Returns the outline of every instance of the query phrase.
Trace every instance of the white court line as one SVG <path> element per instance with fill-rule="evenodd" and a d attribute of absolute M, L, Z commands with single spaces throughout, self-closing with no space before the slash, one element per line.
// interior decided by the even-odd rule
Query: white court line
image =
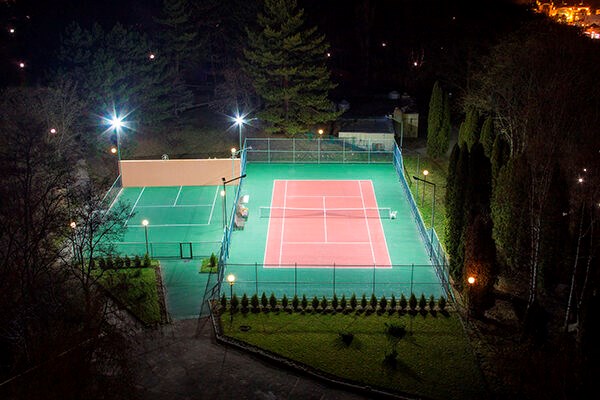
<path fill-rule="evenodd" d="M 323 211 L 324 229 L 324 239 L 326 243 L 327 241 L 327 213 L 326 200 L 325 196 L 322 196 L 323 204 L 324 213 Z"/>
<path fill-rule="evenodd" d="M 123 188 L 121 188 L 118 193 L 117 195 L 111 203 L 107 211 L 108 212 L 109 212 L 117 201 L 123 191 Z"/>
<path fill-rule="evenodd" d="M 209 224 L 152 224 L 151 226 L 152 228 L 159 227 L 191 227 L 202 226 L 206 226 Z M 143 227 L 143 225 L 128 225 L 128 227 L 134 227 L 138 228 L 139 227 Z"/>
<path fill-rule="evenodd" d="M 219 186 L 217 186 L 213 200 L 209 217 L 208 222 L 207 224 L 210 225 L 212 218 L 215 205 L 216 201 L 219 191 Z"/>
<path fill-rule="evenodd" d="M 389 253 L 389 249 L 387 244 L 387 240 L 384 229 L 383 228 L 382 220 L 383 219 L 379 218 L 379 222 L 383 236 L 386 252 L 388 256 L 390 259 L 390 264 L 391 262 L 391 257 Z M 371 189 L 375 200 L 375 207 L 378 208 L 377 197 L 375 196 L 375 192 L 372 180 L 368 180 L 369 184 L 371 185 Z"/>
<path fill-rule="evenodd" d="M 124 226 L 127 226 L 129 220 L 133 214 L 136 207 L 145 189 L 145 187 L 143 187 L 134 204 L 128 216 L 126 222 L 125 220 Z"/>
<path fill-rule="evenodd" d="M 303 241 L 297 242 L 289 242 L 289 241 L 285 243 L 288 244 L 298 245 L 311 244 L 317 244 L 322 245 L 320 244 L 329 245 L 344 245 L 348 244 L 353 245 L 366 245 L 371 243 L 369 242 L 322 242 L 318 241 L 312 242 L 301 242 Z"/>
<path fill-rule="evenodd" d="M 287 179 L 285 182 L 284 199 L 283 211 L 281 227 L 281 234 L 280 247 L 279 264 L 281 264 L 283 248 L 284 233 L 285 217 L 285 210 L 287 198 L 287 193 L 288 183 Z"/>
<path fill-rule="evenodd" d="M 182 186 L 180 186 L 179 189 L 178 193 L 175 200 L 173 204 L 173 206 L 176 206 L 178 200 L 181 192 L 182 190 Z"/>
<path fill-rule="evenodd" d="M 368 218 L 364 201 L 364 197 L 363 195 L 361 181 L 359 180 L 358 182 L 359 188 L 361 195 L 361 199 L 363 207 L 363 212 L 365 217 L 365 221 L 367 228 L 368 236 L 372 255 L 373 263 L 376 264 L 376 261 L 372 242 L 369 224 Z"/>
<path fill-rule="evenodd" d="M 291 195 L 287 197 L 294 198 L 317 198 L 324 197 L 321 195 Z M 328 195 L 325 197 L 340 198 L 358 198 L 361 196 L 357 195 Z"/>
<path fill-rule="evenodd" d="M 266 239 L 265 251 L 263 259 L 266 264 L 266 262 L 267 249 L 269 241 L 269 237 L 271 222 L 269 219 L 268 223 Z M 275 191 L 275 182 L 280 180 L 274 180 L 273 189 L 272 187 L 271 204 L 272 204 Z"/>

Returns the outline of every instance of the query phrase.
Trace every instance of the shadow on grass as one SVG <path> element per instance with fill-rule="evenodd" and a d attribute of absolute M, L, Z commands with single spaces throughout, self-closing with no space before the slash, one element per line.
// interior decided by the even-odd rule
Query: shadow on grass
<path fill-rule="evenodd" d="M 339 333 L 332 342 L 333 347 L 337 350 L 350 349 L 359 350 L 362 348 L 362 344 L 361 340 L 354 335 L 350 341 L 346 339 Z"/>
<path fill-rule="evenodd" d="M 407 377 L 412 379 L 418 382 L 422 382 L 423 380 L 416 371 L 407 364 L 397 357 L 393 358 L 389 357 L 385 357 L 382 363 L 382 371 L 388 379 L 396 379 L 400 376 Z"/>

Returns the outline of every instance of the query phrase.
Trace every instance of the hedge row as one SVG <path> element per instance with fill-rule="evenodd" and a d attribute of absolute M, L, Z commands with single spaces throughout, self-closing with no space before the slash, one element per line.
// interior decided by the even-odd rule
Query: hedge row
<path fill-rule="evenodd" d="M 275 311 L 280 309 L 296 311 L 321 311 L 325 310 L 336 311 L 348 311 L 367 310 L 383 312 L 388 311 L 433 311 L 437 310 L 444 311 L 448 303 L 443 295 L 436 301 L 432 294 L 428 300 L 423 293 L 418 299 L 413 293 L 407 300 L 403 294 L 398 300 L 393 294 L 389 300 L 384 296 L 378 299 L 373 293 L 369 300 L 364 293 L 359 300 L 354 293 L 348 300 L 344 295 L 339 299 L 335 294 L 330 301 L 324 296 L 320 299 L 315 295 L 310 302 L 304 294 L 301 298 L 294 296 L 291 301 L 284 295 L 279 301 L 273 292 L 268 298 L 264 291 L 260 297 L 256 293 L 250 298 L 244 293 L 241 300 L 235 294 L 228 300 L 224 293 L 220 302 L 222 310 L 229 308 L 230 311 L 236 311 L 241 307 L 241 312 L 254 311 Z"/>
<path fill-rule="evenodd" d="M 142 259 L 138 254 L 133 258 L 126 256 L 123 258 L 119 256 L 114 257 L 110 256 L 104 257 L 99 257 L 91 260 L 91 268 L 99 268 L 104 270 L 126 268 L 133 268 L 151 267 L 151 259 L 147 253 Z"/>

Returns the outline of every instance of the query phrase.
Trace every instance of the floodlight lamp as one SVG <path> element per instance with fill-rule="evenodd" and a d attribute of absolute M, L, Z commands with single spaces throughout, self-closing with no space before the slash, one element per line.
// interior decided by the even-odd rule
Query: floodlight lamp
<path fill-rule="evenodd" d="M 579 177 L 578 179 L 578 183 L 583 183 L 583 181 L 584 181 L 582 177 Z"/>
<path fill-rule="evenodd" d="M 114 147 L 111 147 L 110 151 L 112 154 L 116 154 L 117 152 L 117 148 L 113 146 Z"/>
<path fill-rule="evenodd" d="M 24 67 L 25 69 L 25 63 L 24 62 L 20 62 L 19 65 L 19 67 L 23 69 Z"/>
<path fill-rule="evenodd" d="M 234 275 L 233 274 L 229 274 L 227 277 L 227 280 L 231 286 L 232 285 L 235 283 L 235 279 L 236 279 Z"/>
<path fill-rule="evenodd" d="M 149 225 L 149 221 L 146 219 L 145 218 L 142 222 L 142 225 L 146 227 L 147 226 Z"/>
<path fill-rule="evenodd" d="M 233 156 L 236 152 L 236 148 L 231 148 L 231 153 Z"/>
<path fill-rule="evenodd" d="M 221 194 L 222 197 L 224 197 L 226 193 L 225 190 L 221 190 L 220 194 Z"/>
<path fill-rule="evenodd" d="M 155 54 L 151 53 L 149 55 L 149 59 L 152 60 L 156 59 L 155 58 Z"/>
<path fill-rule="evenodd" d="M 239 116 L 239 115 L 235 117 L 235 122 L 237 125 L 241 125 L 245 123 L 245 119 L 241 116 Z"/>
<path fill-rule="evenodd" d="M 50 131 L 51 134 L 56 134 L 57 132 L 58 131 L 54 128 L 51 128 Z"/>
<path fill-rule="evenodd" d="M 323 129 L 318 129 L 318 134 L 321 135 L 325 132 L 324 131 Z"/>
<path fill-rule="evenodd" d="M 9 31 L 9 33 L 14 34 L 15 33 L 15 29 L 14 28 L 10 28 Z"/>
<path fill-rule="evenodd" d="M 469 276 L 467 280 L 470 285 L 471 283 L 471 285 L 475 283 L 475 277 L 473 276 Z"/>
<path fill-rule="evenodd" d="M 123 127 L 124 126 L 123 119 L 122 117 L 117 117 L 115 114 L 110 120 L 111 128 L 117 130 Z"/>

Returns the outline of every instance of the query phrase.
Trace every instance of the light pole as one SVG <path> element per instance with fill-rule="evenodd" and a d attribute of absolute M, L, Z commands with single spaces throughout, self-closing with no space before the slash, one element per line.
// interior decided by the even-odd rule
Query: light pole
<path fill-rule="evenodd" d="M 467 285 L 466 304 L 466 314 L 467 322 L 469 319 L 470 310 L 469 305 L 469 298 L 471 294 L 471 287 L 475 284 L 476 280 L 477 279 L 473 276 L 469 276 L 467 279 L 468 287 Z"/>
<path fill-rule="evenodd" d="M 76 222 L 72 221 L 69 225 L 72 230 L 72 246 L 73 256 L 75 259 L 76 255 L 76 250 L 75 241 L 76 239 L 75 234 L 76 234 L 75 230 L 77 226 Z"/>
<path fill-rule="evenodd" d="M 227 280 L 230 286 L 230 323 L 232 323 L 233 319 L 233 308 L 232 304 L 233 294 L 233 287 L 235 283 L 235 275 L 231 274 L 230 273 L 227 277 Z"/>
<path fill-rule="evenodd" d="M 231 148 L 231 152 L 232 166 L 232 172 L 231 177 L 233 178 L 235 175 L 235 162 L 236 148 Z"/>
<path fill-rule="evenodd" d="M 225 230 L 227 229 L 227 222 L 226 201 L 226 184 L 246 177 L 246 173 L 242 175 L 228 180 L 227 181 L 225 177 L 222 177 L 223 189 L 221 192 L 221 194 L 223 198 L 223 213 L 224 221 L 223 225 Z"/>
<path fill-rule="evenodd" d="M 436 188 L 436 184 L 432 182 L 427 181 L 416 176 L 413 176 L 413 179 L 424 182 L 425 183 L 433 186 L 432 204 L 431 223 L 430 254 L 430 258 L 432 258 L 433 254 L 433 236 L 434 232 L 435 216 L 435 202 Z M 423 194 L 424 192 L 424 187 L 423 189 Z"/>
<path fill-rule="evenodd" d="M 224 231 L 226 227 L 226 195 L 225 184 L 223 190 L 221 190 L 220 194 L 222 198 L 222 216 L 223 222 L 222 224 Z"/>
<path fill-rule="evenodd" d="M 423 169 L 424 180 L 423 180 L 426 184 L 427 182 L 427 180 L 426 180 L 429 173 L 429 171 L 425 169 L 424 171 Z M 421 207 L 422 206 L 423 206 L 425 194 L 425 190 L 423 186 L 422 201 Z"/>
<path fill-rule="evenodd" d="M 235 118 L 235 122 L 238 126 L 239 134 L 239 147 L 241 150 L 243 145 L 242 142 L 242 125 L 246 123 L 247 122 L 243 116 L 237 115 Z"/>
<path fill-rule="evenodd" d="M 149 221 L 146 219 L 145 218 L 142 222 L 143 227 L 144 225 L 145 233 L 145 239 L 146 251 L 146 255 L 149 255 L 149 251 L 148 236 L 148 229 Z"/>

